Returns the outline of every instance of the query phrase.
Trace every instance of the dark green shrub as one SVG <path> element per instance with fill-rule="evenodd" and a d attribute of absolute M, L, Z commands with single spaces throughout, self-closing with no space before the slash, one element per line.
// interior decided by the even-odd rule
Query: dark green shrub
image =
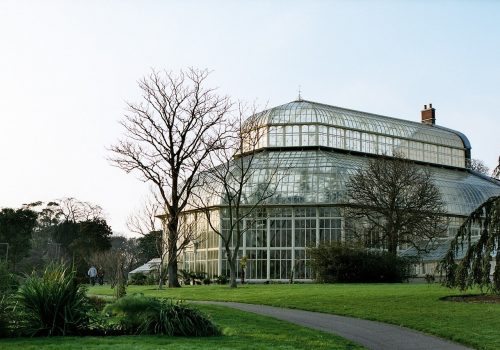
<path fill-rule="evenodd" d="M 131 274 L 128 283 L 130 285 L 145 285 L 147 281 L 147 277 L 145 274 L 141 273 L 134 273 L 136 274 Z"/>
<path fill-rule="evenodd" d="M 195 285 L 201 285 L 203 282 L 207 277 L 207 273 L 203 272 L 194 272 L 192 273 L 191 274 L 191 278 Z"/>
<path fill-rule="evenodd" d="M 431 284 L 435 282 L 435 276 L 431 274 L 426 274 L 424 277 L 426 282 L 429 284 Z"/>
<path fill-rule="evenodd" d="M 314 248 L 310 248 L 312 271 L 318 282 L 329 283 L 342 283 L 399 282 L 406 280 L 410 277 L 411 260 L 395 256 L 386 252 L 376 251 L 372 251 L 350 247 L 342 244 L 334 243 L 326 243 Z"/>
<path fill-rule="evenodd" d="M 10 294 L 17 290 L 19 284 L 17 279 L 16 276 L 9 271 L 6 263 L 0 262 L 0 294 Z"/>
<path fill-rule="evenodd" d="M 182 281 L 184 285 L 191 285 L 192 273 L 186 270 L 181 270 L 183 269 L 179 270 L 179 274 Z"/>
<path fill-rule="evenodd" d="M 10 309 L 11 295 L 18 289 L 18 280 L 14 274 L 10 273 L 7 267 L 7 264 L 3 262 L 0 262 L 0 338 L 9 336 L 11 333 L 11 327 L 10 327 L 13 322 L 13 316 L 11 308 Z"/>
<path fill-rule="evenodd" d="M 9 314 L 7 298 L 5 295 L 0 295 L 0 338 L 2 338 L 6 337 L 10 335 L 9 326 L 9 320 L 11 317 Z"/>
<path fill-rule="evenodd" d="M 105 311 L 112 315 L 118 317 L 121 328 L 124 333 L 133 334 L 154 334 L 174 336 L 203 336 L 220 335 L 220 330 L 203 314 L 196 309 L 168 300 L 161 300 L 145 297 L 141 295 L 134 295 L 125 297 L 106 307 Z"/>
<path fill-rule="evenodd" d="M 197 309 L 184 305 L 178 302 L 175 303 L 170 300 L 162 300 L 160 308 L 155 313 L 148 316 L 141 325 L 140 330 L 140 334 L 157 334 L 173 336 L 192 336 L 196 337 L 205 336 L 216 336 L 221 334 L 220 329 L 206 316 Z"/>
<path fill-rule="evenodd" d="M 104 311 L 109 315 L 117 316 L 121 328 L 125 333 L 134 334 L 138 333 L 138 329 L 143 322 L 147 315 L 155 313 L 155 311 L 159 309 L 160 303 L 157 299 L 145 297 L 140 294 L 134 294 L 134 295 L 122 297 L 113 303 L 106 306 Z"/>
<path fill-rule="evenodd" d="M 224 275 L 220 275 L 215 278 L 215 282 L 220 285 L 224 285 L 228 283 L 229 281 L 229 280 L 228 276 Z"/>
<path fill-rule="evenodd" d="M 151 273 L 146 276 L 146 285 L 154 285 L 158 284 L 159 280 L 159 278 L 157 274 L 155 273 Z"/>
<path fill-rule="evenodd" d="M 212 281 L 209 277 L 205 277 L 202 281 L 203 284 L 205 285 L 209 285 L 213 282 Z"/>
<path fill-rule="evenodd" d="M 93 295 L 89 296 L 88 297 L 89 305 L 96 311 L 100 312 L 101 311 L 104 309 L 108 302 L 107 300 L 101 297 Z"/>
<path fill-rule="evenodd" d="M 202 284 L 205 279 L 207 279 L 207 273 L 203 272 L 195 272 L 183 270 L 179 270 L 179 273 L 182 280 L 185 285 L 192 285 L 190 284 L 198 285 Z"/>
<path fill-rule="evenodd" d="M 75 272 L 62 265 L 49 265 L 41 277 L 31 274 L 20 287 L 17 294 L 18 307 L 24 321 L 22 333 L 33 336 L 45 336 L 79 334 L 83 333 L 89 322 L 88 313 L 91 307 L 85 294 L 85 289 L 78 284 L 75 278 Z"/>

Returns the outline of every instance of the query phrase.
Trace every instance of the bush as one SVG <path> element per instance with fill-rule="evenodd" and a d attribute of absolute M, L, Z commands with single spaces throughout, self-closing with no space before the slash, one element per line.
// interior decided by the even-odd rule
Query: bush
<path fill-rule="evenodd" d="M 185 270 L 179 270 L 180 277 L 185 285 L 201 285 L 202 283 L 207 284 L 205 281 L 208 277 L 207 273 L 203 272 L 193 272 Z"/>
<path fill-rule="evenodd" d="M 358 283 L 383 282 L 388 283 L 401 282 L 408 279 L 410 275 L 411 260 L 395 256 L 386 252 L 364 250 L 350 247 L 342 244 L 334 243 L 326 243 L 314 248 L 310 248 L 312 271 L 318 282 L 329 283 Z"/>
<path fill-rule="evenodd" d="M 134 273 L 136 274 L 131 274 L 128 283 L 130 285 L 145 285 L 147 282 L 147 277 L 145 274 L 141 273 Z"/>
<path fill-rule="evenodd" d="M 429 284 L 431 284 L 435 282 L 435 276 L 431 274 L 426 274 L 424 278 L 425 278 L 426 282 Z"/>
<path fill-rule="evenodd" d="M 7 298 L 5 295 L 0 295 L 0 338 L 8 337 L 10 333 L 9 328 L 9 320 L 10 316 L 8 311 L 8 307 Z"/>
<path fill-rule="evenodd" d="M 158 299 L 144 297 L 140 294 L 135 294 L 133 295 L 124 297 L 119 299 L 112 304 L 108 304 L 104 310 L 109 315 L 116 316 L 121 327 L 124 333 L 135 334 L 143 322 L 146 316 L 155 312 L 160 306 Z"/>
<path fill-rule="evenodd" d="M 220 285 L 226 285 L 229 281 L 229 280 L 228 276 L 224 275 L 220 275 L 215 278 L 215 282 Z"/>
<path fill-rule="evenodd" d="M 207 277 L 207 273 L 203 272 L 195 272 L 191 274 L 191 277 L 194 283 L 194 284 L 201 285 L 203 282 Z"/>
<path fill-rule="evenodd" d="M 191 308 L 179 303 L 175 303 L 170 300 L 161 300 L 145 297 L 141 295 L 134 295 L 125 297 L 106 307 L 106 311 L 118 317 L 123 331 L 130 334 L 151 334 L 175 336 L 203 336 L 220 335 L 221 333 L 218 327 L 209 320 L 206 316 L 196 309 Z"/>
<path fill-rule="evenodd" d="M 191 283 L 191 277 L 192 273 L 186 270 L 182 270 L 182 269 L 178 271 L 183 282 L 183 284 L 188 285 L 192 284 Z"/>
<path fill-rule="evenodd" d="M 93 295 L 88 297 L 89 304 L 92 309 L 93 307 L 93 310 L 99 312 L 103 310 L 107 304 L 108 303 L 106 299 L 103 298 L 98 296 Z"/>
<path fill-rule="evenodd" d="M 146 277 L 146 284 L 149 285 L 155 285 L 159 283 L 159 278 L 157 274 L 155 273 L 149 273 Z"/>
<path fill-rule="evenodd" d="M 10 272 L 7 267 L 7 264 L 3 262 L 0 262 L 0 338 L 6 337 L 10 335 L 11 333 L 10 325 L 13 320 L 13 316 L 10 307 L 11 295 L 17 290 L 18 286 L 18 281 L 15 275 Z"/>
<path fill-rule="evenodd" d="M 9 271 L 6 263 L 1 263 L 0 261 L 0 294 L 5 295 L 11 294 L 17 290 L 19 284 L 17 279 L 16 276 Z"/>
<path fill-rule="evenodd" d="M 197 309 L 189 307 L 178 302 L 175 303 L 170 300 L 162 300 L 160 309 L 146 318 L 140 328 L 140 334 L 157 334 L 175 336 L 193 336 L 197 337 L 204 336 L 216 336 L 221 334 L 220 330 L 213 322 Z"/>
<path fill-rule="evenodd" d="M 40 278 L 33 273 L 19 289 L 17 296 L 21 317 L 24 321 L 22 333 L 27 335 L 36 336 L 70 335 L 82 333 L 87 327 L 89 320 L 88 313 L 91 307 L 85 294 L 85 289 L 78 284 L 75 277 L 75 272 L 62 265 L 49 265 Z"/>

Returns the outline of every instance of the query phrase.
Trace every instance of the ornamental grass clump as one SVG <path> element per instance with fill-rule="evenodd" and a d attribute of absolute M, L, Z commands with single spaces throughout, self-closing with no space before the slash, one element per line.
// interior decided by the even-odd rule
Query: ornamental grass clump
<path fill-rule="evenodd" d="M 12 295 L 17 291 L 18 285 L 17 277 L 8 270 L 6 263 L 0 262 L 0 338 L 7 337 L 12 334 L 12 325 L 13 321 L 12 308 Z"/>
<path fill-rule="evenodd" d="M 6 263 L 0 262 L 0 295 L 9 295 L 15 292 L 17 289 L 19 285 L 17 278 L 14 274 L 10 272 L 8 268 Z"/>
<path fill-rule="evenodd" d="M 160 303 L 158 299 L 145 297 L 140 294 L 135 294 L 133 295 L 123 297 L 110 304 L 105 307 L 104 311 L 108 316 L 112 316 L 115 318 L 124 334 L 139 334 L 138 330 L 145 319 L 150 315 L 155 313 L 160 307 Z"/>
<path fill-rule="evenodd" d="M 184 305 L 178 301 L 174 302 L 171 300 L 162 300 L 160 307 L 155 313 L 149 315 L 140 326 L 140 330 L 141 334 L 158 334 L 174 336 L 189 336 L 196 337 L 221 335 L 221 331 L 210 319 L 197 309 Z"/>
<path fill-rule="evenodd" d="M 8 308 L 7 297 L 4 295 L 0 295 L 0 338 L 8 337 L 10 335 L 9 324 L 9 317 Z"/>
<path fill-rule="evenodd" d="M 106 307 L 105 312 L 118 318 L 124 332 L 130 334 L 153 335 L 182 336 L 214 336 L 222 334 L 220 329 L 206 316 L 198 310 L 187 306 L 179 302 L 174 302 L 171 300 L 161 300 L 145 297 L 141 295 L 134 295 L 132 296 L 127 296 Z"/>
<path fill-rule="evenodd" d="M 21 331 L 23 335 L 38 336 L 74 335 L 83 334 L 87 327 L 89 322 L 88 314 L 90 307 L 83 287 L 78 284 L 74 271 L 61 264 L 50 264 L 40 277 L 32 273 L 18 290 L 17 297 L 19 312 L 22 320 Z"/>

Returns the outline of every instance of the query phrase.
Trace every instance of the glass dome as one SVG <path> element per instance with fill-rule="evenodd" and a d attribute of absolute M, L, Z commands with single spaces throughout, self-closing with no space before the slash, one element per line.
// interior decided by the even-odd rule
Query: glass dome
<path fill-rule="evenodd" d="M 259 145 L 260 148 L 275 147 L 325 147 L 354 152 L 392 156 L 397 153 L 413 160 L 434 164 L 456 167 L 465 167 L 466 159 L 470 153 L 470 145 L 468 139 L 459 132 L 438 126 L 404 120 L 332 106 L 313 102 L 300 100 L 288 103 L 259 113 L 249 118 L 247 124 L 264 131 L 265 135 Z"/>

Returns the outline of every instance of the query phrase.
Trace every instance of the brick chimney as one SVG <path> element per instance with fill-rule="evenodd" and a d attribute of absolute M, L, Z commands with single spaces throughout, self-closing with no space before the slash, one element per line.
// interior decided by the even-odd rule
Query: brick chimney
<path fill-rule="evenodd" d="M 427 105 L 424 105 L 424 109 L 421 112 L 421 119 L 422 123 L 430 125 L 435 125 L 435 110 L 432 106 L 432 104 L 429 104 L 429 108 L 427 108 Z"/>

